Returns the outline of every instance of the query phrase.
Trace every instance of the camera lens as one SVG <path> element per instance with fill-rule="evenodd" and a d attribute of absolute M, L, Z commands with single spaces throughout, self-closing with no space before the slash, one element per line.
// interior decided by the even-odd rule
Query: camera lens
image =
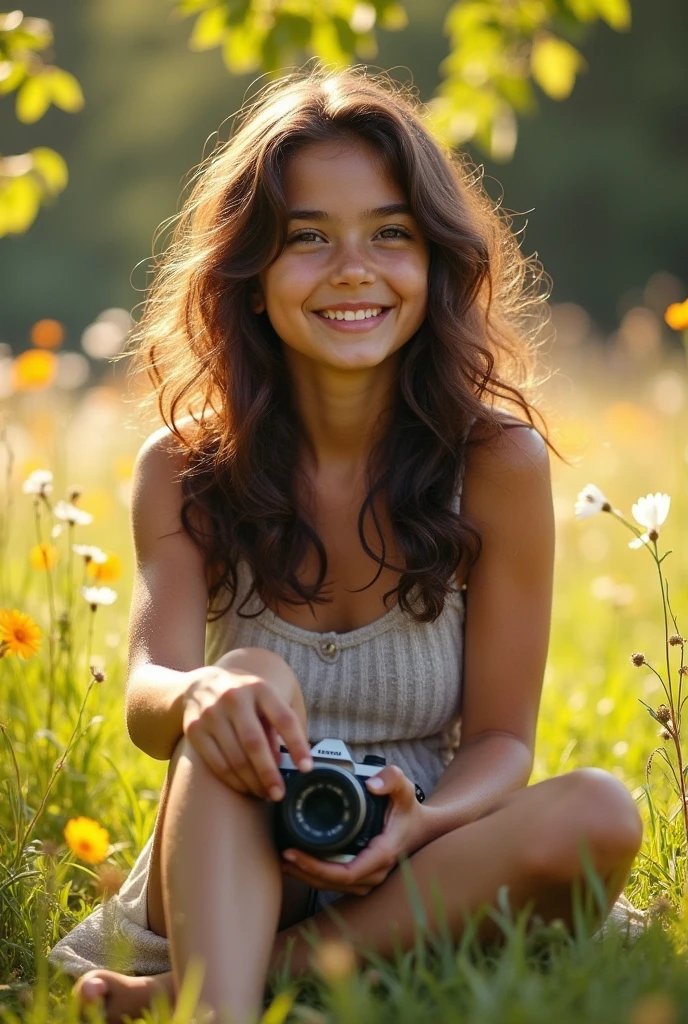
<path fill-rule="evenodd" d="M 290 779 L 285 796 L 276 806 L 290 845 L 323 856 L 338 852 L 355 839 L 364 824 L 367 806 L 365 794 L 356 778 L 349 772 L 335 766 L 323 766 L 306 773 L 299 773 Z"/>

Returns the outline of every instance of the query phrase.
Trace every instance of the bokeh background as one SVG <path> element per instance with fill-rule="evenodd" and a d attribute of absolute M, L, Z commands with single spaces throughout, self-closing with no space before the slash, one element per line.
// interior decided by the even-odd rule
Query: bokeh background
<path fill-rule="evenodd" d="M 25 235 L 1 240 L 0 339 L 16 353 L 28 344 L 31 324 L 43 317 L 55 317 L 67 326 L 69 348 L 78 348 L 82 331 L 107 307 L 134 308 L 146 283 L 145 268 L 155 227 L 175 213 L 183 178 L 201 159 L 205 144 L 236 109 L 256 74 L 230 77 L 216 49 L 201 54 L 188 49 L 190 22 L 173 17 L 167 0 L 32 1 L 25 13 L 49 18 L 55 27 L 57 63 L 75 74 L 85 90 L 86 106 L 76 117 L 54 107 L 35 125 L 20 125 L 14 117 L 12 97 L 0 101 L 2 153 L 20 153 L 36 145 L 51 145 L 66 157 L 71 176 L 68 188 Z M 616 32 L 601 22 L 589 27 L 580 46 L 588 65 L 567 101 L 557 103 L 540 93 L 537 113 L 520 120 L 518 145 L 510 163 L 499 164 L 467 145 L 476 163 L 484 163 L 489 192 L 509 210 L 522 212 L 516 226 L 525 226 L 524 250 L 537 252 L 554 282 L 553 301 L 579 303 L 593 320 L 591 329 L 607 334 L 617 330 L 628 310 L 640 304 L 660 315 L 669 301 L 684 299 L 688 265 L 688 63 L 684 54 L 688 30 L 688 6 L 681 0 L 656 0 L 651 4 L 633 2 L 631 32 Z M 429 99 L 440 81 L 439 65 L 450 45 L 442 32 L 447 0 L 409 0 L 409 27 L 401 32 L 377 32 L 381 50 L 374 63 L 403 79 L 413 78 L 422 99 Z"/>

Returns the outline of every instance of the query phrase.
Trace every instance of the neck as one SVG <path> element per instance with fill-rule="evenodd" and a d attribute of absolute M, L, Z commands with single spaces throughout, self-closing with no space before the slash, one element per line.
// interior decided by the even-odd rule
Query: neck
<path fill-rule="evenodd" d="M 377 367 L 346 371 L 315 363 L 291 349 L 285 352 L 291 374 L 294 399 L 305 432 L 304 466 L 318 476 L 331 474 L 355 476 L 365 468 L 370 450 L 388 424 L 393 409 L 398 363 L 396 354 Z"/>

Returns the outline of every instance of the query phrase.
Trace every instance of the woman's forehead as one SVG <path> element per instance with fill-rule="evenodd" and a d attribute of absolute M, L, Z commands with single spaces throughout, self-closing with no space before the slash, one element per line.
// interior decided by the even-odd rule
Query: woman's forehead
<path fill-rule="evenodd" d="M 338 207 L 344 202 L 349 205 L 353 198 L 364 210 L 405 200 L 404 191 L 394 179 L 385 165 L 382 155 L 364 141 L 352 138 L 309 143 L 290 157 L 284 169 L 284 191 L 290 210 L 295 208 L 324 210 L 323 202 Z"/>

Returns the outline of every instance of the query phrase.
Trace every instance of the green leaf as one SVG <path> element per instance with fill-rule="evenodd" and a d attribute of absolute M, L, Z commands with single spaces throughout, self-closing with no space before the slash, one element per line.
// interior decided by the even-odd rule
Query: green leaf
<path fill-rule="evenodd" d="M 250 21 L 242 26 L 238 26 L 229 30 L 225 39 L 222 52 L 223 61 L 230 72 L 237 75 L 251 72 L 260 68 L 262 47 L 266 31 L 258 29 L 254 22 Z"/>
<path fill-rule="evenodd" d="M 547 95 L 556 100 L 563 100 L 569 96 L 574 86 L 577 72 L 586 65 L 581 54 L 567 42 L 552 35 L 538 36 L 534 42 L 531 54 L 531 68 L 533 77 Z"/>
<path fill-rule="evenodd" d="M 18 234 L 27 230 L 36 218 L 40 205 L 42 195 L 40 185 L 30 174 L 7 180 L 4 186 L 0 187 L 0 237 L 12 233 Z"/>
<path fill-rule="evenodd" d="M 215 5 L 216 0 L 179 0 L 175 8 L 175 12 L 181 16 L 185 17 Z"/>
<path fill-rule="evenodd" d="M 196 20 L 189 42 L 189 46 L 192 50 L 201 51 L 210 49 L 220 45 L 223 41 L 227 27 L 226 10 L 224 4 L 203 12 Z"/>
<path fill-rule="evenodd" d="M 68 112 L 76 112 L 82 109 L 84 105 L 84 97 L 80 84 L 72 74 L 59 68 L 53 68 L 50 75 L 50 92 L 53 103 L 61 109 Z"/>
<path fill-rule="evenodd" d="M 50 104 L 51 100 L 50 75 L 44 72 L 27 79 L 18 90 L 16 101 L 16 115 L 19 120 L 27 124 L 36 122 L 44 115 Z"/>
<path fill-rule="evenodd" d="M 68 171 L 66 163 L 60 154 L 47 147 L 39 147 L 30 151 L 34 169 L 43 179 L 47 191 L 52 194 L 57 194 L 65 188 L 68 182 Z"/>
<path fill-rule="evenodd" d="M 378 20 L 378 24 L 384 29 L 390 31 L 399 31 L 405 29 L 408 24 L 408 15 L 404 6 L 399 3 L 392 3 L 384 8 L 382 15 Z"/>
<path fill-rule="evenodd" d="M 331 20 L 315 21 L 311 37 L 310 50 L 325 62 L 340 66 L 347 66 L 350 61 L 350 55 L 341 45 L 339 36 Z"/>

